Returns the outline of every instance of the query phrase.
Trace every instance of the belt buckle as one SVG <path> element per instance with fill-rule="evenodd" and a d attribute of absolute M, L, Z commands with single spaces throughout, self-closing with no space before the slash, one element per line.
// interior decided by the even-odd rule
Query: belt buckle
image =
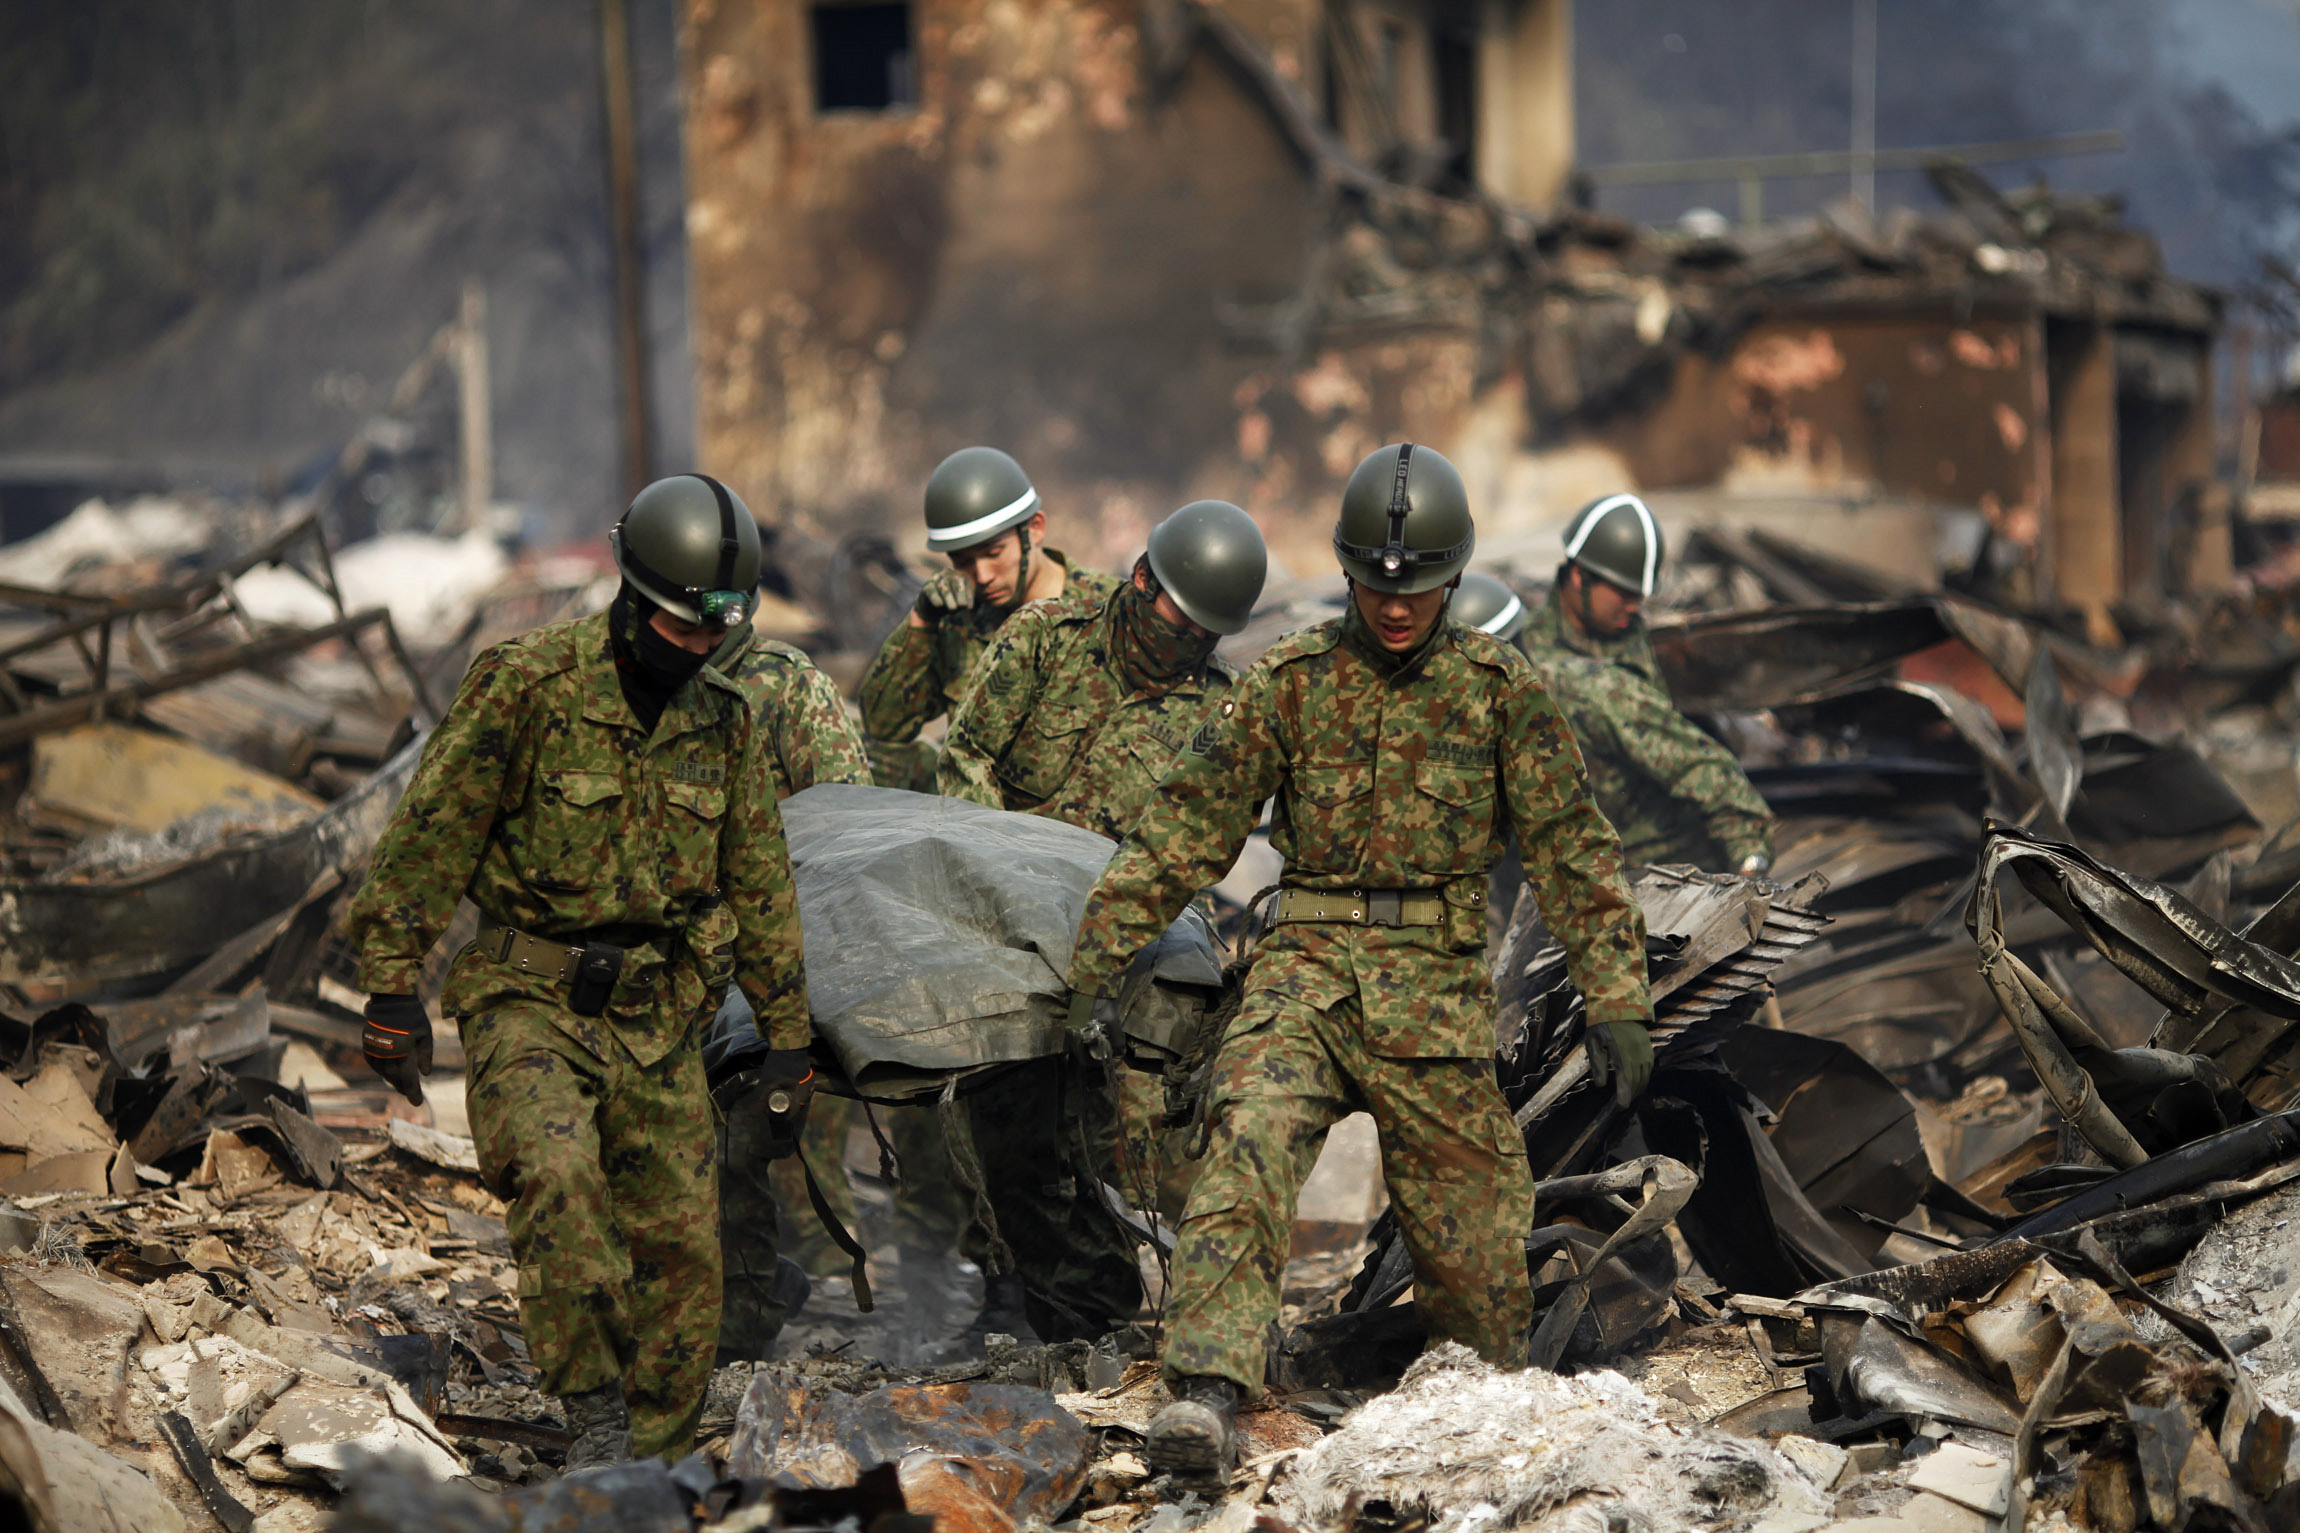
<path fill-rule="evenodd" d="M 1402 923 L 1402 893 L 1397 889 L 1368 890 L 1365 904 L 1367 924 L 1397 927 Z"/>

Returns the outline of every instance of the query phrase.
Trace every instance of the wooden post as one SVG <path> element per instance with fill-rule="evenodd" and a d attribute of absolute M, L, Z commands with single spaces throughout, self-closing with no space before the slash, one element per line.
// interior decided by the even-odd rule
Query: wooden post
<path fill-rule="evenodd" d="M 652 421 L 649 406 L 647 344 L 644 316 L 643 256 L 640 239 L 637 156 L 631 44 L 627 0 L 600 0 L 600 26 L 614 281 L 621 455 L 626 500 L 654 478 L 651 456 Z"/>
<path fill-rule="evenodd" d="M 2112 330 L 2096 322 L 2074 322 L 2052 327 L 2055 353 L 2052 366 L 2052 496 L 2049 508 L 2052 536 L 2052 599 L 2085 613 L 2088 629 L 2096 639 L 2105 637 L 2109 605 L 2121 595 L 2122 542 L 2117 444 L 2116 371 Z"/>
<path fill-rule="evenodd" d="M 484 289 L 476 279 L 467 279 L 463 286 L 455 356 L 460 412 L 460 440 L 462 464 L 462 520 L 465 531 L 484 528 L 492 497 L 491 407 Z"/>

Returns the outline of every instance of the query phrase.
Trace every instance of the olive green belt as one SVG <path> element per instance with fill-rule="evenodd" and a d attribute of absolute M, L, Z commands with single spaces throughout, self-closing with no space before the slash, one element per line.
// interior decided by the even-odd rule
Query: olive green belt
<path fill-rule="evenodd" d="M 1437 925 L 1443 921 L 1446 907 L 1442 895 L 1436 891 L 1391 889 L 1317 889 L 1283 888 L 1279 893 L 1269 915 L 1272 924 L 1304 922 L 1396 927 Z"/>
<path fill-rule="evenodd" d="M 483 953 L 493 960 L 555 983 L 572 983 L 589 936 L 550 938 L 516 929 L 483 914 L 475 941 Z M 657 941 L 660 933 L 644 933 L 625 927 L 614 932 L 621 936 L 645 935 L 647 941 Z M 627 952 L 646 943 L 614 944 Z"/>

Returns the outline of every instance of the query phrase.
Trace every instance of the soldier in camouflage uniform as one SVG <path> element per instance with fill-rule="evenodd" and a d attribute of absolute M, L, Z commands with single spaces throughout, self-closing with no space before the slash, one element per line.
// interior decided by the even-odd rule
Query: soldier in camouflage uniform
<path fill-rule="evenodd" d="M 699 1030 L 731 978 L 752 998 L 770 1052 L 761 1075 L 805 1107 L 809 1026 L 795 893 L 763 746 L 747 698 L 705 662 L 749 604 L 758 577 L 758 531 L 746 508 L 718 482 L 690 474 L 644 489 L 609 538 L 625 582 L 609 610 L 492 647 L 474 661 L 379 843 L 347 924 L 370 996 L 362 1047 L 376 1070 L 415 1101 L 431 1054 L 431 1024 L 413 992 L 422 962 L 465 895 L 483 914 L 478 938 L 455 957 L 441 1005 L 461 1020 L 470 1112 L 484 1177 L 506 1201 L 527 1350 L 574 1432 L 570 1467 L 688 1450 L 711 1369 L 721 1287 L 712 1114 L 700 1057 Z"/>
<path fill-rule="evenodd" d="M 844 1171 L 845 1141 L 855 1109 L 845 1097 L 816 1098 L 794 1154 L 776 1157 L 767 1119 L 755 1113 L 731 1113 L 720 1124 L 720 1199 L 725 1284 L 717 1351 L 721 1362 L 764 1358 L 805 1289 L 797 1274 L 782 1275 L 780 1257 L 788 1257 L 805 1272 L 818 1275 L 843 1268 L 845 1259 L 813 1211 L 800 1158 L 805 1156 L 832 1211 L 850 1232 L 859 1227 L 854 1195 Z M 760 730 L 776 801 L 821 782 L 869 784 L 872 779 L 862 740 L 832 682 L 799 648 L 756 635 L 747 622 L 732 630 L 710 663 L 749 697 Z M 731 987 L 721 1008 L 743 1022 L 750 1009 L 738 987 Z"/>
<path fill-rule="evenodd" d="M 1117 589 L 1118 582 L 1099 571 L 1072 569 L 1063 553 L 1045 546 L 1046 520 L 1037 491 L 1017 462 L 996 448 L 977 446 L 953 452 L 931 474 L 924 497 L 929 552 L 948 556 L 953 567 L 930 578 L 906 620 L 888 636 L 857 688 L 864 735 L 877 786 L 936 792 L 936 750 L 919 736 L 929 722 L 953 713 L 968 693 L 976 667 L 1004 623 L 1028 604 L 1070 594 L 1098 602 Z M 996 1268 L 986 1234 L 970 1216 L 971 1199 L 956 1185 L 938 1118 L 926 1108 L 897 1107 L 889 1110 L 889 1132 L 903 1169 L 904 1188 L 897 1204 L 898 1238 L 909 1251 L 945 1250 L 954 1242 L 987 1273 L 985 1308 L 968 1334 L 1027 1331 L 1019 1284 Z"/>
<path fill-rule="evenodd" d="M 1573 726 L 1598 802 L 1621 836 L 1625 857 L 1633 864 L 1678 863 L 1755 874 L 1771 868 L 1774 818 L 1730 751 L 1677 710 L 1664 682 L 1640 613 L 1664 562 L 1663 537 L 1649 510 L 1636 495 L 1618 493 L 1586 505 L 1566 528 L 1566 553 L 1548 600 L 1518 639 Z"/>
<path fill-rule="evenodd" d="M 1439 453 L 1402 443 L 1370 455 L 1348 481 L 1333 542 L 1352 589 L 1346 615 L 1283 639 L 1250 668 L 1184 754 L 1089 895 L 1073 955 L 1071 1025 L 1091 1029 L 1094 997 L 1115 994 L 1126 966 L 1199 889 L 1226 871 L 1273 794 L 1272 843 L 1286 858 L 1285 884 L 1214 1065 L 1210 1139 L 1180 1231 L 1163 1366 L 1177 1399 L 1153 1420 L 1146 1450 L 1154 1469 L 1193 1479 L 1221 1477 L 1234 1455 L 1233 1410 L 1263 1383 L 1265 1327 L 1276 1318 L 1296 1196 L 1330 1125 L 1355 1109 L 1371 1111 L 1380 1135 L 1385 1181 L 1416 1269 L 1416 1296 L 1431 1335 L 1461 1341 L 1496 1363 L 1521 1362 L 1532 1306 L 1523 1251 L 1534 1199 L 1522 1144 L 1496 1082 L 1490 1046 L 1494 995 L 1485 953 L 1486 871 L 1510 834 L 1518 836 L 1533 887 L 1587 1005 L 1593 1043 L 1636 1091 L 1651 1073 L 1642 918 L 1623 881 L 1617 840 L 1592 801 L 1567 724 L 1520 654 L 1443 616 L 1448 594 L 1475 541 L 1461 479 Z"/>
<path fill-rule="evenodd" d="M 1044 546 L 1046 519 L 1033 484 L 1011 457 L 991 447 L 969 447 L 947 457 L 930 477 L 925 496 L 929 551 L 949 556 L 953 567 L 930 578 L 907 619 L 889 635 L 858 686 L 858 700 L 878 785 L 933 793 L 936 775 L 934 750 L 918 738 L 928 722 L 953 712 L 965 698 L 976 665 L 1003 624 L 1026 604 L 1072 593 L 1099 602 L 1119 584 L 1099 571 L 1073 570 L 1062 553 Z"/>
<path fill-rule="evenodd" d="M 1217 500 L 1184 506 L 1153 529 L 1129 584 L 1098 604 L 1073 597 L 1032 605 L 1003 626 L 951 728 L 939 770 L 942 792 L 993 807 L 1044 815 L 1119 840 L 1156 793 L 1158 783 L 1230 685 L 1233 673 L 1212 654 L 1219 636 L 1243 629 L 1266 576 L 1267 554 L 1259 529 L 1243 510 Z M 1041 1337 L 1095 1336 L 1130 1317 L 1141 1298 L 1132 1241 L 1094 1197 L 1094 1180 L 1108 1180 L 1142 1208 L 1178 1202 L 1189 1164 L 1161 1152 L 1162 1095 L 1147 1074 L 1129 1071 L 1115 1082 L 1099 1065 L 1046 1058 L 1013 1068 L 969 1098 L 972 1137 L 999 1230 L 1015 1253 L 1030 1322 Z"/>

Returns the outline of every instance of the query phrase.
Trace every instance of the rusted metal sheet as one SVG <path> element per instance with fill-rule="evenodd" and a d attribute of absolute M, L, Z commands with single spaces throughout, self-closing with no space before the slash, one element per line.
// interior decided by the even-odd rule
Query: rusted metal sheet
<path fill-rule="evenodd" d="M 142 877 L 102 885 L 19 881 L 0 885 L 0 982 L 81 988 L 181 967 L 205 957 L 265 915 L 294 907 L 324 871 L 354 866 L 367 856 L 420 759 L 422 738 L 408 744 L 364 782 L 302 826 L 261 840 L 230 846 Z"/>

